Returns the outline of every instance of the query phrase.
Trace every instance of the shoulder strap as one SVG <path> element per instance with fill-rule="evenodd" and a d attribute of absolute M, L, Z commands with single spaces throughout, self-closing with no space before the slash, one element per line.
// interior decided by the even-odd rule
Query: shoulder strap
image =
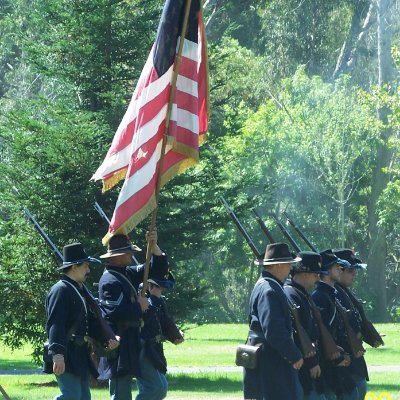
<path fill-rule="evenodd" d="M 325 291 L 321 291 L 321 292 L 327 299 L 329 303 L 330 303 L 333 308 L 334 312 L 332 317 L 329 323 L 329 325 L 331 325 L 336 316 L 337 309 L 336 308 L 336 304 Z"/>
<path fill-rule="evenodd" d="M 123 274 L 119 272 L 113 270 L 113 271 L 106 270 L 106 273 L 110 273 L 112 275 L 121 277 L 129 286 L 132 290 L 135 300 L 137 297 L 137 293 L 135 288 L 130 280 Z"/>
<path fill-rule="evenodd" d="M 305 294 L 298 288 L 294 286 L 287 284 L 285 284 L 284 287 L 289 287 L 294 289 L 299 295 L 301 297 L 306 300 L 308 304 L 312 307 L 311 300 L 311 296 Z"/>
<path fill-rule="evenodd" d="M 81 300 L 84 306 L 85 312 L 86 313 L 81 313 L 77 319 L 76 318 L 75 322 L 72 327 L 68 330 L 67 335 L 67 340 L 68 342 L 71 338 L 76 332 L 80 325 L 82 321 L 87 315 L 87 308 L 86 303 L 84 299 L 75 286 L 70 282 L 62 279 L 62 283 L 63 282 L 67 284 L 74 289 L 77 294 Z"/>
<path fill-rule="evenodd" d="M 85 311 L 85 315 L 87 315 L 87 308 L 86 303 L 84 299 L 80 293 L 79 292 L 77 288 L 70 282 L 62 279 L 62 283 L 63 282 L 69 285 L 70 287 L 74 289 L 78 296 L 81 300 L 83 304 Z"/>
<path fill-rule="evenodd" d="M 300 307 L 296 305 L 295 305 L 293 301 L 288 297 L 284 291 L 283 287 L 277 282 L 273 279 L 267 277 L 263 279 L 267 280 L 271 282 L 274 282 L 280 289 L 283 293 L 284 294 L 287 301 L 290 309 L 295 309 Z"/>
<path fill-rule="evenodd" d="M 250 311 L 248 315 L 248 318 L 249 324 L 250 326 L 252 315 L 252 311 L 251 313 L 252 307 L 252 298 L 250 298 L 250 306 L 249 304 Z M 260 277 L 257 281 L 253 289 L 252 294 L 256 288 L 263 282 L 264 282 L 264 278 L 262 277 Z M 258 321 L 258 315 L 255 315 L 255 316 L 257 319 Z"/>

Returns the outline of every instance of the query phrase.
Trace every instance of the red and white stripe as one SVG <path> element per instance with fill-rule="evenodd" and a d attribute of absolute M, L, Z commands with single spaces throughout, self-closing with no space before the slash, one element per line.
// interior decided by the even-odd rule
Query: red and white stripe
<path fill-rule="evenodd" d="M 124 117 L 119 126 L 109 150 L 103 162 L 93 176 L 94 180 L 102 179 L 107 190 L 125 176 L 125 181 L 117 201 L 109 229 L 108 237 L 116 233 L 127 233 L 149 213 L 155 206 L 154 196 L 163 135 L 164 135 L 173 69 L 173 64 L 165 74 L 159 77 L 153 65 L 153 46 Z M 171 113 L 166 151 L 163 165 L 162 184 L 191 164 L 198 160 L 199 136 L 207 132 L 207 92 L 205 48 L 201 40 L 198 44 L 185 39 L 183 47 L 182 59 L 177 80 L 175 97 Z M 203 26 L 199 22 L 199 39 L 203 37 Z M 113 179 L 118 176 L 119 180 Z"/>

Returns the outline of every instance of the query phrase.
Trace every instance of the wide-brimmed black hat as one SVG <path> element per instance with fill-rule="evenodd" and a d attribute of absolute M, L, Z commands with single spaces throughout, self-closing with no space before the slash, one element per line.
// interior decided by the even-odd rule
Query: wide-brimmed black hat
<path fill-rule="evenodd" d="M 108 248 L 106 253 L 100 256 L 100 258 L 110 258 L 114 257 L 128 253 L 132 253 L 136 251 L 142 251 L 139 247 L 130 243 L 128 236 L 121 234 L 116 235 L 112 236 L 108 243 Z"/>
<path fill-rule="evenodd" d="M 337 264 L 341 267 L 345 268 L 349 266 L 349 262 L 340 258 L 339 258 L 333 253 L 332 249 L 326 249 L 320 253 L 321 257 L 322 267 L 320 268 L 324 271 L 327 271 L 336 264 Z"/>
<path fill-rule="evenodd" d="M 341 248 L 339 249 L 334 249 L 333 252 L 338 258 L 348 261 L 351 265 L 346 268 L 359 269 L 366 269 L 367 265 L 368 264 L 362 263 L 362 261 L 354 256 L 354 253 L 352 249 L 345 248 Z"/>
<path fill-rule="evenodd" d="M 322 265 L 321 259 L 321 255 L 318 253 L 310 251 L 303 251 L 298 253 L 298 257 L 302 259 L 294 265 L 293 271 L 296 273 L 300 272 L 311 273 L 316 273 L 326 275 L 329 273 L 326 271 L 321 269 Z"/>
<path fill-rule="evenodd" d="M 62 269 L 72 265 L 79 264 L 86 261 L 93 262 L 98 262 L 98 260 L 87 255 L 81 243 L 74 243 L 64 246 L 63 251 L 63 265 L 58 269 Z"/>
<path fill-rule="evenodd" d="M 301 258 L 290 252 L 287 243 L 273 243 L 267 245 L 264 257 L 264 259 L 255 262 L 260 265 L 264 265 L 281 264 L 288 263 L 292 264 L 296 262 L 301 260 Z"/>

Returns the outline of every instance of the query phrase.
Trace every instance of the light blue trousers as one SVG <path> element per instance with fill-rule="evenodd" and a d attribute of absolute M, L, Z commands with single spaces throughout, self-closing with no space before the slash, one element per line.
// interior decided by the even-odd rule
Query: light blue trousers
<path fill-rule="evenodd" d="M 144 348 L 142 348 L 139 359 L 140 363 L 141 373 L 141 377 L 137 379 L 137 385 L 139 392 L 137 396 L 136 395 L 136 400 L 161 400 L 165 398 L 167 394 L 168 387 L 168 383 L 166 379 L 165 375 L 158 371 L 153 365 L 150 360 L 146 357 Z"/>
<path fill-rule="evenodd" d="M 109 386 L 110 400 L 132 400 L 132 389 L 133 375 L 127 375 L 125 376 L 113 378 L 109 380 Z"/>
<path fill-rule="evenodd" d="M 91 400 L 91 397 L 89 385 L 89 376 L 82 378 L 70 373 L 64 373 L 64 374 L 56 376 L 57 381 L 61 392 L 61 394 L 55 397 L 54 396 L 54 400 Z"/>

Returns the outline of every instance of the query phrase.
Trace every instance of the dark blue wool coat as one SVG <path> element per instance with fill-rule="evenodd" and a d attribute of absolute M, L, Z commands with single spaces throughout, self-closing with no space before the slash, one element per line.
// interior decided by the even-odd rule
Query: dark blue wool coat
<path fill-rule="evenodd" d="M 89 348 L 83 343 L 83 337 L 88 334 L 88 329 L 91 319 L 90 311 L 87 315 L 82 299 L 84 294 L 78 283 L 71 279 L 67 275 L 63 275 L 62 279 L 51 288 L 45 301 L 47 319 L 46 328 L 49 344 L 49 354 L 53 355 L 58 354 L 64 354 L 66 372 L 82 377 L 87 376 L 89 372 L 96 376 L 98 376 L 89 354 Z M 79 339 L 80 345 L 77 345 L 78 341 L 71 340 L 72 332 Z M 82 297 L 76 292 L 78 291 Z"/>
<path fill-rule="evenodd" d="M 318 326 L 311 308 L 310 301 L 312 301 L 309 294 L 305 288 L 297 283 L 292 278 L 285 283 L 284 288 L 285 293 L 298 308 L 298 312 L 302 326 L 313 343 L 317 345 L 320 336 Z M 299 376 L 304 394 L 309 394 L 314 388 L 321 393 L 325 390 L 323 376 L 322 376 L 316 380 L 311 378 L 310 369 L 314 367 L 320 363 L 320 353 L 318 348 L 316 346 L 317 353 L 314 357 L 306 358 L 304 359 L 304 363 L 299 372 Z M 297 332 L 294 333 L 295 343 L 300 347 Z"/>
<path fill-rule="evenodd" d="M 362 320 L 360 315 L 358 311 L 353 304 L 350 298 L 346 292 L 341 285 L 337 284 L 335 285 L 337 292 L 337 297 L 340 303 L 345 309 L 350 311 L 349 316 L 349 321 L 351 326 L 355 333 L 361 335 L 361 324 Z M 369 381 L 367 366 L 363 356 L 359 358 L 352 358 L 352 361 L 348 369 L 354 374 Z M 346 343 L 345 351 L 346 350 L 351 353 Z"/>
<path fill-rule="evenodd" d="M 282 285 L 274 276 L 267 271 L 263 271 L 260 279 L 255 285 L 250 298 L 250 310 L 249 321 L 250 331 L 257 333 L 262 337 L 263 347 L 259 367 L 255 370 L 244 370 L 244 395 L 246 399 L 281 400 L 298 400 L 296 396 L 296 386 L 298 382 L 298 371 L 293 368 L 292 364 L 302 358 L 302 354 L 294 342 L 292 324 L 287 298 L 283 290 Z M 257 343 L 257 339 L 251 339 L 250 343 Z"/>
<path fill-rule="evenodd" d="M 346 345 L 347 339 L 343 323 L 337 311 L 336 310 L 335 303 L 337 296 L 337 292 L 335 288 L 321 281 L 317 285 L 312 294 L 312 298 L 320 310 L 323 321 L 325 325 L 338 345 L 342 347 Z M 350 372 L 349 367 L 337 367 L 334 362 L 325 362 L 322 366 L 326 382 L 330 390 L 339 396 L 345 393 L 351 393 L 355 387 L 355 383 Z M 336 361 L 336 363 L 342 359 Z"/>
<path fill-rule="evenodd" d="M 143 315 L 139 304 L 137 301 L 137 291 L 139 286 L 143 279 L 144 265 L 136 266 L 120 267 L 108 265 L 105 270 L 99 282 L 99 297 L 103 316 L 110 325 L 116 335 L 120 336 L 120 345 L 117 351 L 117 355 L 113 358 L 102 357 L 100 360 L 99 369 L 100 379 L 109 379 L 112 377 L 127 375 L 140 376 L 139 356 L 141 347 L 140 338 L 140 325 Z M 167 255 L 157 256 L 153 255 L 152 268 L 162 268 L 167 262 Z M 147 312 L 152 313 L 151 307 Z"/>

